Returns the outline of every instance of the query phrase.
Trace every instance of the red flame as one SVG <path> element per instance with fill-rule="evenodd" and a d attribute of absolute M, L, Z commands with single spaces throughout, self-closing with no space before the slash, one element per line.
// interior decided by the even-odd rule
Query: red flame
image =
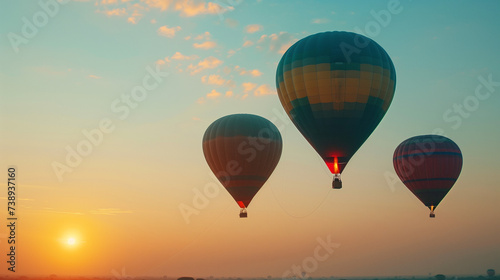
<path fill-rule="evenodd" d="M 338 160 L 336 156 L 334 159 L 334 166 L 333 166 L 334 168 L 334 172 L 335 174 L 339 173 L 338 162 Z"/>

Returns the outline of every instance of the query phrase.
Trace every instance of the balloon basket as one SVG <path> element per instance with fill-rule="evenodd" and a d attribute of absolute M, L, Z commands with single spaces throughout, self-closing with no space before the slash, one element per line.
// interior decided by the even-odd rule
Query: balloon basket
<path fill-rule="evenodd" d="M 340 174 L 335 174 L 334 177 L 332 184 L 332 188 L 335 189 L 341 189 L 342 187 L 342 182 L 340 178 Z"/>
<path fill-rule="evenodd" d="M 431 211 L 429 217 L 431 218 L 435 218 L 434 209 L 435 207 L 432 205 L 430 208 Z"/>
<path fill-rule="evenodd" d="M 239 217 L 242 218 L 247 218 L 247 213 L 246 208 L 244 208 L 240 210 L 240 212 Z"/>

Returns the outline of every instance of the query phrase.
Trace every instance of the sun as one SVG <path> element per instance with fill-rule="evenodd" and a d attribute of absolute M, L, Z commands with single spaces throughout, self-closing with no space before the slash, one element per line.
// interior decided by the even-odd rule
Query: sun
<path fill-rule="evenodd" d="M 72 246 L 76 245 L 76 239 L 73 237 L 69 237 L 66 242 L 67 245 Z"/>

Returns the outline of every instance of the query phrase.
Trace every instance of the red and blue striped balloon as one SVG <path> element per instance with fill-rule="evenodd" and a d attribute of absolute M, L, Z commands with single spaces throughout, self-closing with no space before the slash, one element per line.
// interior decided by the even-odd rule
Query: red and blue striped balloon
<path fill-rule="evenodd" d="M 396 173 L 409 190 L 432 211 L 430 217 L 434 217 L 434 210 L 454 185 L 460 174 L 463 162 L 462 154 L 457 144 L 450 139 L 439 135 L 423 135 L 413 137 L 404 141 L 396 148 L 393 158 L 393 162 Z"/>
<path fill-rule="evenodd" d="M 254 197 L 270 176 L 279 162 L 282 150 L 282 139 L 278 128 L 268 120 L 262 117 L 250 114 L 235 114 L 222 117 L 211 124 L 207 129 L 203 137 L 203 152 L 207 162 L 212 171 L 236 202 L 241 209 L 240 217 L 247 217 L 246 209 Z"/>

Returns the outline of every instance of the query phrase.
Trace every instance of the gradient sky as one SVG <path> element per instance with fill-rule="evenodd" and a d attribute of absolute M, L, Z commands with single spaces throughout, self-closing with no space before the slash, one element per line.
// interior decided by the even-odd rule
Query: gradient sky
<path fill-rule="evenodd" d="M 340 245 L 309 275 L 314 276 L 364 276 L 448 274 L 484 274 L 489 267 L 500 270 L 499 151 L 500 86 L 480 89 L 489 96 L 478 101 L 474 94 L 482 79 L 500 81 L 498 64 L 500 45 L 500 1 L 252 1 L 130 0 L 70 1 L 57 7 L 44 24 L 42 1 L 4 1 L 0 10 L 0 123 L 0 167 L 18 166 L 18 274 L 117 275 L 163 275 L 281 277 L 286 271 L 312 257 L 320 237 Z M 331 190 L 331 173 L 286 116 L 276 95 L 275 70 L 282 53 L 294 42 L 313 33 L 332 30 L 361 31 L 379 43 L 391 56 L 397 72 L 396 94 L 387 115 L 343 171 L 343 190 Z M 249 206 L 249 219 L 238 219 L 239 206 L 212 176 L 201 149 L 201 139 L 210 122 L 231 113 L 253 113 L 269 119 L 280 128 L 284 142 L 283 156 L 272 176 Z M 396 179 L 391 157 L 397 145 L 411 136 L 441 132 L 459 144 L 465 160 L 460 178 L 436 211 L 436 219 L 428 219 L 428 209 Z M 54 162 L 65 163 L 67 145 L 73 149 L 86 138 L 81 131 L 97 129 L 101 121 L 108 118 L 114 128 L 82 161 L 59 181 L 53 167 Z M 111 107 L 124 95 L 128 95 L 157 66 L 169 75 L 125 116 Z M 220 190 L 187 223 L 178 207 L 193 204 L 193 197 L 215 182 Z M 0 252 L 7 250 L 5 225 L 0 227 Z M 398 11 L 378 24 L 376 15 L 386 14 L 390 6 Z M 455 104 L 466 104 L 463 115 L 453 111 Z M 6 187 L 0 194 L 2 209 L 6 208 Z M 27 27 L 34 17 L 38 24 L 35 32 Z M 30 37 L 12 44 L 12 39 L 25 34 Z M 64 244 L 71 236 L 77 241 L 73 247 Z M 0 273 L 8 272 L 3 254 Z M 6 171 L 2 171 L 0 178 L 6 183 Z"/>

